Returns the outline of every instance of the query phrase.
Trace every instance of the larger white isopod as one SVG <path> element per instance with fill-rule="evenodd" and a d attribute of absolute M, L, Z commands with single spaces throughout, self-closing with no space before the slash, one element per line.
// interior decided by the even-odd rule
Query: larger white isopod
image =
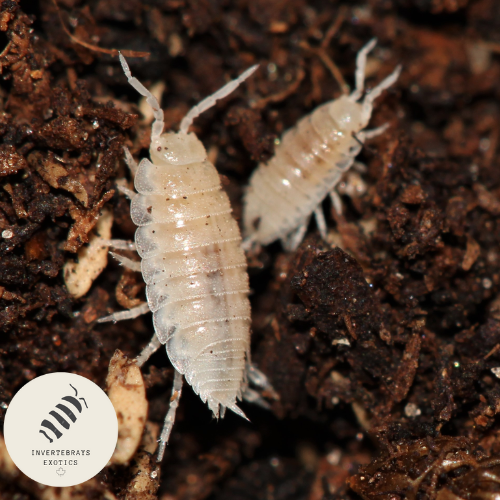
<path fill-rule="evenodd" d="M 135 236 L 135 247 L 142 260 L 140 264 L 124 257 L 114 254 L 125 266 L 141 272 L 146 283 L 147 304 L 103 318 L 99 322 L 129 319 L 149 311 L 153 313 L 155 336 L 137 359 L 141 366 L 161 345 L 165 345 L 168 356 L 175 369 L 175 376 L 170 407 L 160 439 L 158 459 L 162 458 L 173 424 L 182 386 L 183 376 L 216 417 L 223 416 L 227 408 L 245 418 L 236 401 L 246 393 L 252 400 L 255 396 L 247 387 L 248 376 L 263 386 L 266 380 L 250 366 L 250 306 L 248 298 L 249 288 L 246 259 L 242 249 L 240 231 L 233 217 L 228 197 L 222 189 L 217 170 L 207 158 L 207 151 L 194 133 L 187 132 L 195 118 L 231 92 L 256 70 L 254 66 L 194 107 L 181 122 L 180 131 L 163 134 L 163 113 L 156 98 L 132 75 L 124 58 L 120 55 L 121 64 L 130 84 L 147 99 L 154 112 L 149 160 L 144 158 L 137 167 L 127 149 L 126 159 L 132 171 L 136 171 L 135 182 L 136 193 L 124 190 L 131 199 L 131 218 L 138 227 Z M 131 243 L 112 241 L 114 248 L 131 248 Z"/>

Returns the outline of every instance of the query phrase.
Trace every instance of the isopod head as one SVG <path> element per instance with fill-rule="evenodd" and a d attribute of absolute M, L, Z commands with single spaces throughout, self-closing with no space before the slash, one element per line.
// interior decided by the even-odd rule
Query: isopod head
<path fill-rule="evenodd" d="M 367 113 L 363 113 L 363 105 L 357 102 L 353 102 L 348 96 L 341 96 L 341 97 L 329 103 L 328 104 L 328 112 L 338 125 L 338 130 L 346 133 L 350 136 L 352 132 L 358 132 L 368 126 L 369 116 L 363 116 Z"/>
<path fill-rule="evenodd" d="M 357 133 L 363 128 L 365 120 L 362 103 L 353 102 L 348 96 L 342 96 L 336 100 L 328 102 L 317 108 L 307 119 L 311 121 L 314 129 L 318 133 L 320 137 L 328 138 L 328 146 L 324 146 L 330 148 L 338 148 L 337 144 L 345 142 L 346 138 L 350 139 L 353 133 Z"/>
<path fill-rule="evenodd" d="M 206 159 L 206 151 L 203 145 L 193 132 L 188 134 L 170 132 L 162 135 L 157 139 L 152 141 L 150 150 L 151 158 L 155 164 L 161 165 L 163 163 L 167 163 L 173 165 L 183 165 L 202 162 Z"/>

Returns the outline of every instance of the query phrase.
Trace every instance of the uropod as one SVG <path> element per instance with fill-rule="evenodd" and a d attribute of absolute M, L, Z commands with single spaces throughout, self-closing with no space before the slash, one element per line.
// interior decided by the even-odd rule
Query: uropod
<path fill-rule="evenodd" d="M 119 255 L 113 254 L 123 265 L 142 274 L 146 284 L 147 303 L 100 319 L 100 323 L 134 318 L 149 311 L 153 313 L 155 335 L 136 360 L 141 367 L 161 345 L 165 345 L 167 354 L 175 370 L 171 402 L 161 435 L 158 456 L 161 461 L 174 422 L 184 377 L 216 417 L 223 416 L 227 408 L 246 419 L 236 402 L 244 396 L 253 401 L 260 399 L 258 394 L 247 387 L 248 379 L 264 388 L 267 384 L 266 377 L 250 365 L 250 304 L 248 298 L 249 288 L 246 259 L 242 249 L 240 231 L 233 217 L 228 196 L 222 189 L 217 170 L 207 158 L 207 151 L 194 133 L 187 132 L 195 118 L 231 92 L 257 69 L 256 65 L 192 108 L 182 120 L 179 133 L 170 132 L 163 134 L 163 113 L 157 100 L 131 73 L 125 58 L 120 53 L 120 60 L 129 83 L 146 98 L 154 113 L 149 159 L 143 159 L 137 167 L 129 151 L 125 150 L 126 161 L 132 171 L 136 171 L 134 184 L 137 192 L 121 189 L 131 200 L 131 218 L 138 227 L 135 236 L 135 244 L 117 240 L 108 242 L 116 248 L 136 249 L 142 259 L 140 263 Z"/>
<path fill-rule="evenodd" d="M 243 222 L 245 245 L 258 244 L 268 244 L 280 238 L 285 249 L 295 250 L 302 240 L 313 213 L 322 237 L 326 238 L 326 225 L 321 204 L 329 193 L 336 211 L 341 213 L 341 203 L 335 188 L 343 175 L 353 164 L 365 141 L 382 133 L 388 125 L 370 130 L 364 130 L 368 124 L 372 113 L 374 100 L 397 80 L 401 70 L 400 66 L 367 94 L 362 101 L 367 54 L 374 48 L 377 39 L 372 39 L 358 54 L 356 63 L 355 89 L 352 93 L 321 105 L 310 114 L 299 121 L 296 126 L 285 133 L 275 151 L 275 156 L 265 164 L 259 165 L 252 175 L 244 199 Z"/>

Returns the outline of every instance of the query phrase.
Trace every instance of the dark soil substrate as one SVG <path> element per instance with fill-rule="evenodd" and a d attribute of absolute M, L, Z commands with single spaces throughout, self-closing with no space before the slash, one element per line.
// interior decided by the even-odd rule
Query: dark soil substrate
<path fill-rule="evenodd" d="M 500 488 L 500 382 L 495 374 L 500 358 L 500 167 L 497 157 L 500 135 L 500 4 L 495 0 L 376 0 L 356 2 L 289 0 L 87 0 L 4 1 L 0 2 L 0 231 L 12 236 L 0 240 L 0 416 L 18 389 L 36 376 L 58 370 L 82 374 L 104 387 L 109 360 L 117 348 L 133 358 L 153 335 L 150 315 L 123 323 L 98 325 L 96 319 L 144 297 L 142 278 L 111 262 L 84 298 L 74 301 L 64 285 L 62 266 L 87 240 L 103 206 L 114 211 L 113 237 L 131 239 L 134 232 L 126 199 L 116 190 L 116 179 L 129 178 L 121 149 L 126 144 L 136 159 L 147 155 L 150 127 L 139 115 L 137 94 L 127 83 L 116 57 L 90 49 L 87 45 L 151 53 L 147 58 L 128 58 L 133 72 L 148 88 L 160 81 L 166 83 L 162 101 L 167 129 L 174 129 L 191 106 L 251 65 L 259 62 L 260 70 L 235 93 L 196 120 L 193 128 L 214 158 L 237 217 L 241 215 L 241 197 L 251 171 L 273 154 L 275 138 L 320 104 L 342 94 L 336 69 L 352 85 L 356 53 L 374 35 L 379 42 L 368 70 L 371 87 L 401 63 L 404 69 L 398 82 L 377 101 L 370 126 L 391 125 L 384 134 L 368 143 L 358 159 L 367 165 L 365 194 L 343 198 L 344 213 L 338 217 L 325 201 L 332 246 L 320 240 L 314 223 L 297 252 L 285 254 L 277 242 L 250 256 L 253 315 L 253 358 L 281 396 L 268 411 L 242 403 L 251 423 L 232 415 L 217 423 L 197 396 L 185 389 L 160 476 L 149 493 L 136 497 L 129 489 L 134 466 L 105 468 L 85 498 L 102 498 L 106 490 L 118 498 L 209 499 L 297 499 L 362 498 L 371 500 L 424 499 L 494 499 Z M 161 351 L 145 367 L 151 421 L 161 423 L 169 402 L 172 369 Z M 36 499 L 42 494 L 28 480 L 0 472 L 1 499 Z"/>

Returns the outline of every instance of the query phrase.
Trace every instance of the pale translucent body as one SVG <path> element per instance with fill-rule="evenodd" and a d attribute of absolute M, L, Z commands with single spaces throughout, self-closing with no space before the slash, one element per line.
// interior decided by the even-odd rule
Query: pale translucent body
<path fill-rule="evenodd" d="M 164 134 L 151 148 L 152 162 L 144 160 L 140 163 L 135 180 L 135 187 L 139 194 L 132 199 L 131 214 L 133 222 L 139 226 L 135 238 L 137 250 L 142 259 L 142 273 L 147 285 L 146 291 L 149 308 L 153 313 L 153 320 L 156 334 L 161 343 L 165 345 L 170 360 L 177 371 L 182 374 L 200 397 L 218 417 L 227 407 L 240 413 L 235 404 L 245 383 L 245 366 L 250 354 L 250 312 L 248 279 L 245 255 L 240 245 L 241 238 L 238 226 L 231 214 L 229 199 L 221 187 L 218 172 L 206 158 L 205 149 L 193 134 L 185 134 L 185 147 L 196 151 L 191 157 L 186 153 L 182 159 L 158 155 L 158 147 L 172 155 L 175 134 Z"/>
<path fill-rule="evenodd" d="M 366 55 L 374 46 L 376 41 L 372 40 L 360 52 L 357 60 L 356 89 L 350 96 L 343 96 L 320 106 L 285 133 L 275 151 L 275 156 L 265 164 L 260 164 L 251 177 L 249 186 L 245 195 L 243 216 L 244 236 L 252 243 L 268 244 L 280 238 L 287 249 L 296 249 L 301 240 L 313 212 L 324 237 L 326 228 L 320 205 L 327 195 L 331 194 L 345 172 L 351 167 L 365 140 L 382 132 L 385 127 L 369 131 L 364 130 L 371 117 L 373 100 L 398 79 L 400 66 L 365 97 L 363 101 L 358 102 L 362 94 Z M 338 208 L 337 198 L 334 202 Z"/>
<path fill-rule="evenodd" d="M 131 199 L 131 218 L 138 227 L 134 243 L 118 240 L 108 240 L 110 247 L 137 251 L 142 259 L 141 264 L 124 256 L 112 253 L 125 267 L 142 272 L 146 285 L 147 302 L 129 310 L 117 312 L 97 321 L 101 322 L 131 319 L 149 311 L 153 313 L 155 336 L 136 359 L 137 366 L 142 366 L 161 345 L 165 345 L 167 354 L 175 369 L 171 400 L 159 441 L 158 460 L 162 459 L 173 425 L 182 390 L 183 376 L 212 411 L 215 417 L 223 416 L 227 408 L 246 418 L 235 402 L 243 397 L 262 405 L 267 405 L 258 394 L 247 386 L 248 378 L 259 387 L 273 391 L 265 375 L 250 365 L 250 306 L 248 298 L 249 287 L 245 256 L 241 246 L 240 231 L 233 217 L 228 197 L 222 190 L 218 174 L 213 164 L 207 160 L 207 153 L 203 145 L 193 133 L 187 133 L 194 118 L 231 92 L 257 69 L 257 64 L 191 109 L 181 123 L 179 133 L 163 133 L 163 113 L 156 98 L 132 75 L 125 59 L 120 55 L 121 64 L 129 82 L 146 99 L 154 114 L 150 150 L 151 160 L 143 159 L 138 167 L 126 147 L 125 158 L 135 178 L 136 193 L 126 188 L 119 189 Z"/>

